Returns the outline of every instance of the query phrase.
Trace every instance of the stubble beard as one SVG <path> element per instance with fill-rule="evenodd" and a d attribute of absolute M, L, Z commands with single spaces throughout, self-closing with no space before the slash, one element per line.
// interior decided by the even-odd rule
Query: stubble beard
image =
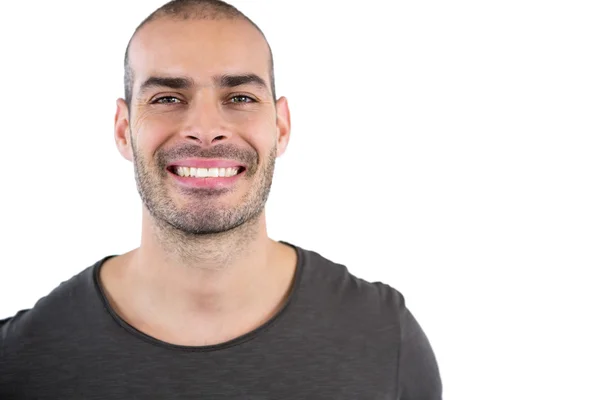
<path fill-rule="evenodd" d="M 156 228 L 160 229 L 163 240 L 178 241 L 185 238 L 192 239 L 196 238 L 221 235 L 248 228 L 258 219 L 265 207 L 272 183 L 276 158 L 276 145 L 272 148 L 262 167 L 259 167 L 259 157 L 255 151 L 243 150 L 231 145 L 217 145 L 209 149 L 202 149 L 190 145 L 167 151 L 158 151 L 150 165 L 139 152 L 132 140 L 134 163 L 134 171 L 138 192 L 144 205 L 154 220 Z M 174 160 L 186 157 L 209 158 L 222 158 L 240 161 L 247 167 L 241 180 L 254 181 L 249 191 L 245 193 L 236 205 L 221 205 L 218 198 L 225 195 L 223 191 L 200 189 L 177 188 L 180 194 L 186 198 L 183 206 L 178 206 L 172 197 L 173 189 L 169 192 L 167 182 L 169 178 L 166 166 Z"/>

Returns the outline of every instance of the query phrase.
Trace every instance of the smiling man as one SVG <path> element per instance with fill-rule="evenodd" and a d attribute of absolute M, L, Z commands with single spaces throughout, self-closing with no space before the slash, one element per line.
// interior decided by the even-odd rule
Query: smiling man
<path fill-rule="evenodd" d="M 271 50 L 261 31 L 236 8 L 217 0 L 175 0 L 161 7 L 140 24 L 131 39 L 125 56 L 125 98 L 117 101 L 114 136 L 120 153 L 133 163 L 138 190 L 143 202 L 141 246 L 124 254 L 105 257 L 55 289 L 32 307 L 0 322 L 0 398 L 23 399 L 401 399 L 441 399 L 442 386 L 436 360 L 428 340 L 398 291 L 380 282 L 369 283 L 349 273 L 346 268 L 298 246 L 272 240 L 267 235 L 265 209 L 277 156 L 283 155 L 290 137 L 290 115 L 285 97 L 276 98 Z"/>

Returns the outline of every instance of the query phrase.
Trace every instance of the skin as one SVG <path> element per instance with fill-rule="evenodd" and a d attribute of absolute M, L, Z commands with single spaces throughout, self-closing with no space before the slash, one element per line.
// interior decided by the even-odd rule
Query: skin
<path fill-rule="evenodd" d="M 195 346 L 221 343 L 242 335 L 262 325 L 278 312 L 288 296 L 296 266 L 296 255 L 293 248 L 268 238 L 264 206 L 270 188 L 275 159 L 283 154 L 289 141 L 290 117 L 286 97 L 281 97 L 275 103 L 269 85 L 269 49 L 261 34 L 245 20 L 176 20 L 163 18 L 150 22 L 137 32 L 130 46 L 130 64 L 134 72 L 132 103 L 130 110 L 123 99 L 118 99 L 115 120 L 115 139 L 119 152 L 134 165 L 137 186 L 143 201 L 141 242 L 138 248 L 106 261 L 100 273 L 101 283 L 115 311 L 137 329 L 160 340 L 173 344 Z M 179 185 L 165 168 L 168 163 L 185 157 L 226 159 L 243 162 L 247 170 L 230 190 L 189 189 Z M 250 82 L 232 87 L 222 85 L 220 76 L 253 74 L 267 82 L 266 86 Z M 148 77 L 187 78 L 189 87 L 143 86 Z"/>

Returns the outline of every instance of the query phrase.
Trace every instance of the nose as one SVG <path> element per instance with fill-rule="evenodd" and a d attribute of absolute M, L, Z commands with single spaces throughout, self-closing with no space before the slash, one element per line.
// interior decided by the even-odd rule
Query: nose
<path fill-rule="evenodd" d="M 195 99 L 190 103 L 181 133 L 187 140 L 191 140 L 195 143 L 205 146 L 210 146 L 218 142 L 227 140 L 231 135 L 224 118 L 218 102 L 210 96 L 203 96 Z"/>

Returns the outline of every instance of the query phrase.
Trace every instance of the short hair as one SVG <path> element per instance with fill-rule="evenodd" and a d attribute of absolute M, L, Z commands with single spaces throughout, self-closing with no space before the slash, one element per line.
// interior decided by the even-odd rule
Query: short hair
<path fill-rule="evenodd" d="M 184 20 L 192 19 L 209 20 L 232 19 L 240 19 L 248 22 L 257 29 L 264 39 L 267 45 L 269 52 L 269 77 L 273 100 L 276 102 L 273 54 L 271 48 L 262 30 L 249 18 L 235 7 L 221 0 L 172 0 L 156 10 L 140 23 L 129 40 L 125 53 L 124 62 L 124 84 L 125 100 L 129 109 L 131 108 L 132 94 L 133 90 L 134 74 L 129 62 L 129 49 L 132 41 L 138 31 L 144 26 L 150 22 L 162 18 L 168 18 Z"/>

